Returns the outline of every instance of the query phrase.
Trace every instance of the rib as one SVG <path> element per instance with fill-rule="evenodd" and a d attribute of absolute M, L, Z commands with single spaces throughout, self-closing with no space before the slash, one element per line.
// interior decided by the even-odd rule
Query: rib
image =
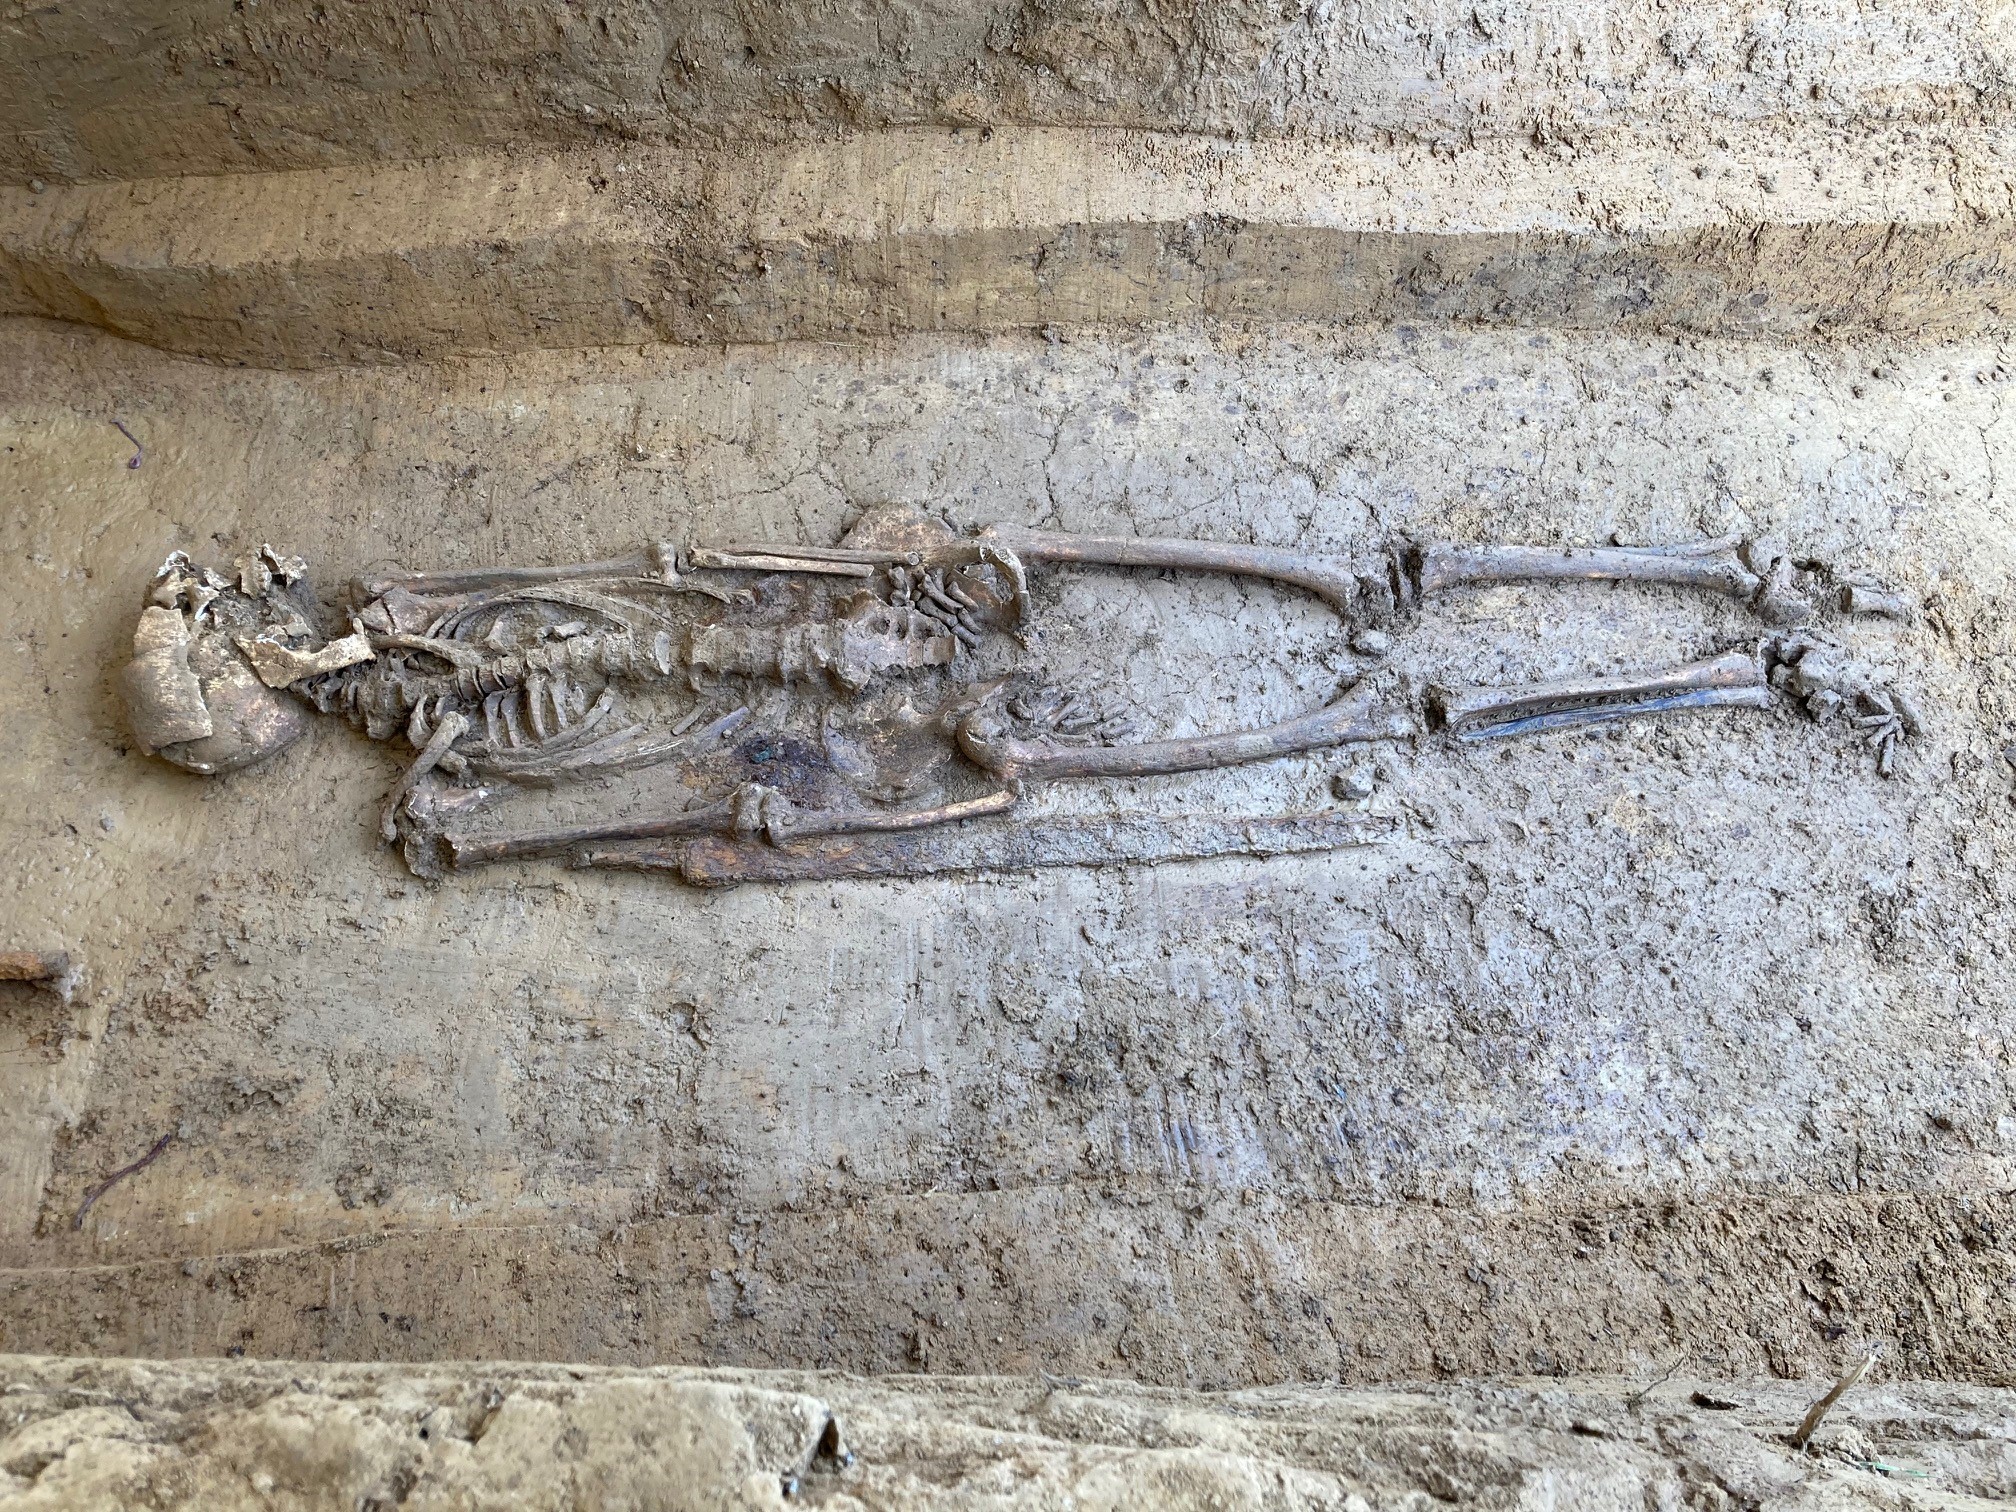
<path fill-rule="evenodd" d="M 538 745 L 505 748 L 493 746 L 489 751 L 475 754 L 479 764 L 499 775 L 510 776 L 537 765 L 550 763 L 580 750 L 603 725 L 617 707 L 614 689 L 604 689 L 596 702 L 581 719 L 561 733 Z M 492 700 L 517 696 L 518 689 L 502 690 L 485 701 L 486 721 L 491 717 L 489 706 Z"/>

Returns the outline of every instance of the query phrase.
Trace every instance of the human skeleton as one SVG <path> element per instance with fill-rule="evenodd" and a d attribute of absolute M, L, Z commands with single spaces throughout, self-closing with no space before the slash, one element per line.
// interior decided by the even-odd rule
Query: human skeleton
<path fill-rule="evenodd" d="M 1471 546 L 1399 543 L 1369 562 L 1214 542 L 1077 535 L 1001 524 L 965 534 L 915 511 L 872 510 L 837 547 L 659 545 L 631 558 L 566 567 L 388 574 L 353 586 L 346 633 L 329 637 L 302 562 L 263 547 L 227 577 L 172 555 L 155 579 L 125 683 L 135 729 L 146 747 L 195 772 L 230 772 L 279 751 L 304 732 L 308 708 L 344 715 L 375 740 L 404 739 L 417 753 L 386 803 L 382 829 L 423 876 L 513 857 L 560 854 L 586 864 L 675 869 L 697 882 L 916 873 L 959 864 L 948 829 L 1012 812 L 1035 787 L 1063 779 L 1145 776 L 1223 767 L 1435 729 L 1468 741 L 1680 709 L 1769 705 L 1775 685 L 1816 718 L 1852 720 L 1887 776 L 1918 718 L 1906 699 L 1860 672 L 1825 633 L 1828 622 L 1859 615 L 1909 616 L 1905 600 L 1759 542 L 1717 541 L 1679 548 Z M 1031 616 L 1030 573 L 1062 566 L 1213 573 L 1268 580 L 1312 594 L 1375 645 L 1437 595 L 1476 585 L 1577 580 L 1659 585 L 1727 597 L 1749 608 L 1762 626 L 1750 645 L 1687 665 L 1491 689 L 1433 692 L 1419 711 L 1386 709 L 1350 682 L 1328 703 L 1275 725 L 1176 739 L 1136 739 L 1127 715 L 1033 678 L 1016 663 Z M 501 827 L 481 821 L 505 794 L 646 769 L 673 777 L 678 804 L 558 827 Z M 1057 859 L 1100 859 L 1097 840 L 1058 848 Z M 1003 864 L 1041 864 L 1041 850 L 1010 844 Z"/>

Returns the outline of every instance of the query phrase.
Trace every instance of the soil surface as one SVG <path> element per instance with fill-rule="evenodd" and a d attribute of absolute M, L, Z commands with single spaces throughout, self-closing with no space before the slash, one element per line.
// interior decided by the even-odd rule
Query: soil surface
<path fill-rule="evenodd" d="M 478 1355 L 878 1369 L 1051 1370 L 1210 1385 L 1516 1371 L 1652 1369 L 1682 1352 L 1726 1372 L 1825 1373 L 1879 1340 L 1900 1373 L 2004 1382 L 2011 1371 L 2010 761 L 2010 352 L 1995 343 L 1824 345 L 1357 327 L 631 350 L 300 373 L 218 369 L 64 327 L 13 322 L 5 339 L 8 614 L 5 945 L 69 951 L 86 975 L 72 1001 L 19 985 L 5 992 L 0 1341 L 17 1350 L 428 1358 Z M 1232 816 L 1354 808 L 1382 826 L 1376 842 L 1324 855 L 699 892 L 669 880 L 519 863 L 425 884 L 375 834 L 401 755 L 332 721 L 264 767 L 205 781 L 140 754 L 113 693 L 148 576 L 171 547 L 223 562 L 264 540 L 305 555 L 326 584 L 388 558 L 424 566 L 581 560 L 669 538 L 829 543 L 876 500 L 1085 531 L 1202 536 L 1362 555 L 1395 538 L 1582 543 L 1763 535 L 1912 595 L 1913 617 L 1847 625 L 1840 654 L 1909 692 L 1922 725 L 1887 780 L 1855 729 L 1780 703 L 1467 746 L 1434 735 L 1226 772 L 1059 789 L 1054 811 Z M 1653 590 L 1554 585 L 1448 595 L 1370 665 L 1310 603 L 1206 578 L 1057 577 L 1035 649 L 1066 678 L 1124 693 L 1154 731 L 1280 717 L 1357 669 L 1390 696 L 1688 659 L 1759 633 L 1736 605 Z"/>

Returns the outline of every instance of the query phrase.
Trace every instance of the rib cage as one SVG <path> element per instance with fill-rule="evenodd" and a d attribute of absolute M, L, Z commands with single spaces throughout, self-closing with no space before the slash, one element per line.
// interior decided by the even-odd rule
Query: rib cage
<path fill-rule="evenodd" d="M 364 622 L 394 627 L 369 631 L 374 661 L 304 681 L 299 688 L 321 711 L 343 715 L 376 740 L 402 731 L 416 748 L 424 746 L 449 714 L 463 714 L 472 728 L 456 742 L 460 756 L 510 767 L 516 758 L 566 747 L 578 757 L 582 738 L 608 720 L 622 684 L 649 686 L 682 678 L 697 692 L 703 676 L 756 678 L 787 685 L 825 679 L 845 693 L 856 692 L 881 672 L 947 665 L 977 640 L 966 605 L 951 604 L 957 619 L 935 603 L 912 603 L 908 575 L 894 585 L 890 600 L 864 595 L 840 618 L 753 625 L 703 624 L 675 633 L 654 609 L 596 591 L 517 592 L 500 601 L 428 616 L 425 632 L 396 628 L 424 602 L 411 596 L 374 602 Z M 529 625 L 510 611 L 557 609 L 581 610 L 605 621 L 634 616 L 646 625 L 591 629 L 585 620 Z M 527 644 L 496 644 L 527 632 L 542 637 Z M 950 605 L 940 585 L 935 597 Z"/>

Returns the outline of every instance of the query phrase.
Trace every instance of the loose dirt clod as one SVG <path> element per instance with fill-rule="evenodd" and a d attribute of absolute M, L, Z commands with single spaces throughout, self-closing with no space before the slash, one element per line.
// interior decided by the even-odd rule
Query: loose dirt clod
<path fill-rule="evenodd" d="M 51 951 L 14 950 L 0 952 L 0 981 L 11 981 L 44 988 L 69 1002 L 81 977 L 81 969 L 75 965 L 67 952 Z"/>

